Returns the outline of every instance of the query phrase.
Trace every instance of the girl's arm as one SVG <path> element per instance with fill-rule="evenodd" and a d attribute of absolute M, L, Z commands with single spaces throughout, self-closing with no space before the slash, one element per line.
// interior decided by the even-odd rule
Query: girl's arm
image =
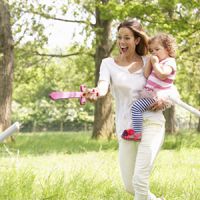
<path fill-rule="evenodd" d="M 152 70 L 152 66 L 150 58 L 151 57 L 147 58 L 147 61 L 144 68 L 144 74 L 145 78 L 148 78 Z"/>
<path fill-rule="evenodd" d="M 154 71 L 156 75 L 159 79 L 164 80 L 172 73 L 172 67 L 170 66 L 164 66 L 162 69 L 159 63 L 159 61 L 157 57 L 158 56 L 151 56 L 151 61 Z"/>

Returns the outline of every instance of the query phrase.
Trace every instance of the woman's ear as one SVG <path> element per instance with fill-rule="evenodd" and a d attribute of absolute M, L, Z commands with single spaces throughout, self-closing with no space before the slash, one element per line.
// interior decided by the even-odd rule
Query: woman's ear
<path fill-rule="evenodd" d="M 138 37 L 135 39 L 135 44 L 138 45 L 141 39 L 142 38 Z"/>

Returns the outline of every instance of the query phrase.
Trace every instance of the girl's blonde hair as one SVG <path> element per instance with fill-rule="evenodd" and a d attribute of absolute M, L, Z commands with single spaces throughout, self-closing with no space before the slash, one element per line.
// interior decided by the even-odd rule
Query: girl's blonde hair
<path fill-rule="evenodd" d="M 148 43 L 149 45 L 156 40 L 168 51 L 169 56 L 175 58 L 176 56 L 176 51 L 177 47 L 175 38 L 170 34 L 162 33 L 158 33 L 158 34 L 149 39 Z"/>

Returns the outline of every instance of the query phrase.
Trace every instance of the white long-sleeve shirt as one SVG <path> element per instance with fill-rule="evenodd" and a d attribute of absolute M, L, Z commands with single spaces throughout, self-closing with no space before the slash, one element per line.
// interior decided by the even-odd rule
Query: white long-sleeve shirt
<path fill-rule="evenodd" d="M 129 72 L 128 67 L 121 66 L 115 63 L 113 58 L 109 57 L 102 60 L 100 71 L 99 82 L 98 87 L 100 96 L 104 96 L 107 92 L 110 85 L 112 96 L 114 97 L 116 105 L 116 116 L 115 120 L 116 124 L 116 132 L 119 139 L 124 129 L 131 128 L 131 107 L 134 101 L 138 99 L 140 90 L 141 91 L 146 84 L 146 80 L 143 74 L 143 69 L 139 69 L 138 71 L 131 73 Z M 143 114 L 144 120 L 149 120 L 150 123 L 163 124 L 165 121 L 162 111 L 155 112 L 147 111 Z M 144 65 L 146 61 L 146 57 L 142 57 Z"/>

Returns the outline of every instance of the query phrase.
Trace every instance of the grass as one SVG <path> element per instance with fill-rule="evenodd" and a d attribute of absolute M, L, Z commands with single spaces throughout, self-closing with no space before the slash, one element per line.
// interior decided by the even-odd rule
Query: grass
<path fill-rule="evenodd" d="M 23 134 L 19 135 L 15 144 L 12 144 L 8 147 L 13 148 L 14 148 L 19 150 L 21 155 L 39 155 L 43 154 L 62 153 L 67 154 L 82 153 L 91 151 L 95 151 L 97 152 L 103 150 L 116 150 L 117 148 L 117 144 L 116 140 L 113 140 L 109 142 L 106 140 L 101 140 L 97 142 L 97 141 L 91 139 L 89 134 L 85 133 L 64 133 L 56 132 L 58 133 L 51 132 L 49 133 L 43 133 Z"/>
<path fill-rule="evenodd" d="M 117 148 L 117 141 L 114 139 L 110 141 L 104 140 L 96 141 L 90 139 L 90 135 L 85 133 L 36 133 L 32 134 L 21 134 L 16 138 L 16 142 L 12 144 L 0 144 L 0 200 L 95 200 L 133 200 L 132 196 L 124 191 L 118 167 Z M 158 195 L 164 195 L 167 200 L 200 200 L 200 190 L 200 135 L 194 133 L 186 134 L 179 136 L 167 136 L 162 150 L 159 155 L 154 167 L 150 182 L 152 191 Z"/>

